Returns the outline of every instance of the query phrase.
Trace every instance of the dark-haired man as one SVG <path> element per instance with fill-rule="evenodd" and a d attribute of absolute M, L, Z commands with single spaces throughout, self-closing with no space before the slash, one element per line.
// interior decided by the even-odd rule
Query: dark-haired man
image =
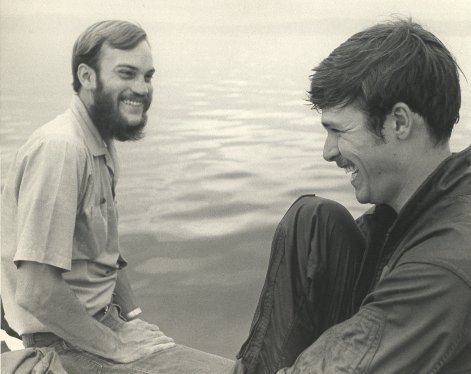
<path fill-rule="evenodd" d="M 124 268 L 126 263 L 120 255 L 119 247 L 115 190 L 119 172 L 113 139 L 123 141 L 140 139 L 147 120 L 147 112 L 152 100 L 153 59 L 145 31 L 137 25 L 123 21 L 103 21 L 90 26 L 78 38 L 73 48 L 72 64 L 74 95 L 69 110 L 38 129 L 19 150 L 6 179 L 2 199 L 2 296 L 6 319 L 13 330 L 20 334 L 26 347 L 46 347 L 55 350 L 68 373 L 145 373 L 220 372 L 228 360 L 177 345 L 155 326 L 138 318 L 141 311 L 136 304 Z"/>
<path fill-rule="evenodd" d="M 376 205 L 355 222 L 346 210 L 337 203 L 312 196 L 305 196 L 295 202 L 285 215 L 276 232 L 266 280 L 248 338 L 239 353 L 235 373 L 469 373 L 471 369 L 471 147 L 457 154 L 450 153 L 449 140 L 453 127 L 458 120 L 460 104 L 459 68 L 449 51 L 435 36 L 412 21 L 398 20 L 374 26 L 354 35 L 336 49 L 314 69 L 311 81 L 310 99 L 314 107 L 322 113 L 321 122 L 327 132 L 323 155 L 327 161 L 334 162 L 348 173 L 358 201 Z"/>

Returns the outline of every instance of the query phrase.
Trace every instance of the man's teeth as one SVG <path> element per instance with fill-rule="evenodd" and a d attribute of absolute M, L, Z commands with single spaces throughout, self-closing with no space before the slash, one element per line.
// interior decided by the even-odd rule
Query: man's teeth
<path fill-rule="evenodd" d="M 358 173 L 358 169 L 356 169 L 351 175 L 350 180 L 353 181 L 356 177 Z"/>
<path fill-rule="evenodd" d="M 357 175 L 359 170 L 353 166 L 348 166 L 344 168 L 345 171 L 348 175 L 348 173 L 352 173 L 350 177 L 350 180 L 353 181 Z"/>
<path fill-rule="evenodd" d="M 123 100 L 123 104 L 124 103 L 128 105 L 135 106 L 141 106 L 142 104 L 141 102 L 137 101 L 127 100 Z"/>

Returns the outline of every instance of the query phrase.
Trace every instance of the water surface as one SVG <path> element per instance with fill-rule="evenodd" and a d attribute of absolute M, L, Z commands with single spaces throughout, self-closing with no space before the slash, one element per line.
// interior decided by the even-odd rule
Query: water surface
<path fill-rule="evenodd" d="M 179 342 L 232 358 L 246 335 L 263 280 L 269 254 L 271 237 L 280 218 L 293 201 L 302 194 L 311 193 L 335 199 L 345 204 L 355 218 L 368 208 L 357 203 L 347 175 L 333 164 L 326 163 L 322 158 L 324 133 L 317 113 L 312 111 L 306 101 L 310 70 L 352 32 L 327 33 L 302 24 L 285 32 L 271 29 L 237 30 L 177 30 L 147 23 L 146 27 L 154 50 L 156 67 L 155 92 L 146 138 L 140 142 L 118 144 L 122 169 L 118 189 L 121 241 L 135 289 L 146 316 Z M 33 130 L 65 109 L 71 97 L 70 52 L 74 39 L 91 20 L 55 20 L 39 18 L 35 19 L 7 19 L 2 29 L 1 57 L 1 115 L 0 142 L 2 149 L 1 175 L 3 178 L 15 151 Z M 452 139 L 453 150 L 459 150 L 471 143 L 470 86 L 463 80 L 463 108 L 460 122 Z M 455 53 L 465 73 L 471 68 L 471 57 L 465 47 L 471 43 L 470 36 L 451 33 L 442 37 Z"/>

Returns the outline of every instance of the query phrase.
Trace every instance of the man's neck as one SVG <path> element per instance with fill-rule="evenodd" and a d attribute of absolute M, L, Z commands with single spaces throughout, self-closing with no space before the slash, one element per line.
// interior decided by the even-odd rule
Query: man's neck
<path fill-rule="evenodd" d="M 90 113 L 90 109 L 93 103 L 93 98 L 90 92 L 91 91 L 81 90 L 79 91 L 78 95 L 80 99 L 89 113 Z"/>
<path fill-rule="evenodd" d="M 413 160 L 416 162 L 410 162 L 404 175 L 404 186 L 397 198 L 394 202 L 389 205 L 394 209 L 398 214 L 412 196 L 424 182 L 443 161 L 451 155 L 451 152 L 448 143 L 442 145 L 436 146 L 423 153 L 419 159 Z"/>

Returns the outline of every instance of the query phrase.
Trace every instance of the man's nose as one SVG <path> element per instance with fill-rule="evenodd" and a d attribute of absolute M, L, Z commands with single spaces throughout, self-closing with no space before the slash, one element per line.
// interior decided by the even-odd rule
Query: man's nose
<path fill-rule="evenodd" d="M 142 95 L 148 95 L 151 89 L 151 83 L 146 82 L 145 79 L 136 79 L 133 86 L 133 91 L 137 94 Z"/>
<path fill-rule="evenodd" d="M 328 134 L 324 145 L 323 152 L 323 158 L 327 161 L 334 161 L 339 154 L 338 146 L 338 142 L 337 138 L 333 135 Z"/>

